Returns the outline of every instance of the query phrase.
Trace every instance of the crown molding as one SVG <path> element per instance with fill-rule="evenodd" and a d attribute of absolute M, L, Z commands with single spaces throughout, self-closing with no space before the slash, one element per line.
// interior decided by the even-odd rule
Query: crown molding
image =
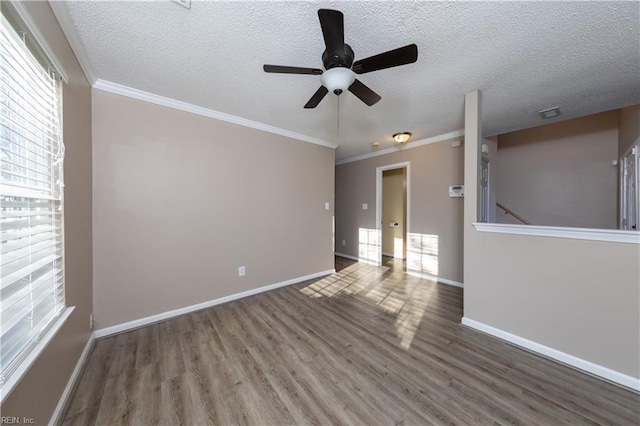
<path fill-rule="evenodd" d="M 459 130 L 423 139 L 395 147 L 388 148 L 377 151 L 351 157 L 345 159 L 337 160 L 335 164 L 340 165 L 362 160 L 375 157 L 394 153 L 430 144 L 463 137 L 464 135 L 464 130 Z"/>
<path fill-rule="evenodd" d="M 49 4 L 65 35 L 85 75 L 91 86 L 97 81 L 97 78 L 90 61 L 87 53 L 81 40 L 64 1 L 49 0 Z"/>
<path fill-rule="evenodd" d="M 337 144 L 329 142 L 302 134 L 228 114 L 173 99 L 104 80 L 99 79 L 93 84 L 93 88 L 139 100 L 187 112 L 223 121 L 266 132 L 326 147 L 333 149 L 337 148 Z"/>

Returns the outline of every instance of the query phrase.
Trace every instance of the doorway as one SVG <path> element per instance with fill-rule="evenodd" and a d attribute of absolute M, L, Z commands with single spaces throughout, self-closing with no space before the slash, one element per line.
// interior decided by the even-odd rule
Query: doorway
<path fill-rule="evenodd" d="M 382 265 L 382 255 L 389 256 L 398 259 L 406 259 L 407 237 L 409 232 L 410 192 L 410 162 L 405 162 L 379 167 L 377 168 L 376 191 L 376 224 L 379 236 L 378 265 Z"/>
<path fill-rule="evenodd" d="M 480 200 L 481 204 L 480 213 L 480 222 L 489 222 L 490 212 L 490 160 L 486 156 L 482 156 L 481 163 L 481 170 L 480 187 L 481 191 Z"/>
<path fill-rule="evenodd" d="M 639 187 L 640 173 L 638 169 L 638 164 L 640 145 L 635 145 L 626 152 L 621 159 L 620 181 L 620 229 L 627 230 L 638 230 L 640 222 L 640 189 Z"/>

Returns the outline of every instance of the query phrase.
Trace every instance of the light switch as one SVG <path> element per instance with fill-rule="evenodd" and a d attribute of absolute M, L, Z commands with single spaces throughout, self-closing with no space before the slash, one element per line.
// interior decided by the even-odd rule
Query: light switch
<path fill-rule="evenodd" d="M 362 209 L 365 210 L 369 209 L 368 208 L 368 204 L 367 203 L 363 203 L 362 205 Z"/>
<path fill-rule="evenodd" d="M 329 210 L 330 208 L 330 204 L 329 202 L 325 202 L 324 205 L 325 210 Z"/>

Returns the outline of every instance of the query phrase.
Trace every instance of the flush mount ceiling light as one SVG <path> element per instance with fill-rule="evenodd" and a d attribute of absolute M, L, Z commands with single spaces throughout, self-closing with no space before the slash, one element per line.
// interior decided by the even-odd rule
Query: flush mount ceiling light
<path fill-rule="evenodd" d="M 393 135 L 393 139 L 398 143 L 402 144 L 408 141 L 413 133 L 407 132 L 401 132 Z"/>
<path fill-rule="evenodd" d="M 321 78 L 322 85 L 331 92 L 332 92 L 338 95 L 345 91 L 352 85 L 355 80 L 355 73 L 349 69 L 344 67 L 337 67 L 326 70 L 322 75 Z"/>
<path fill-rule="evenodd" d="M 558 116 L 561 114 L 559 107 L 554 107 L 539 111 L 538 112 L 543 119 L 546 119 Z"/>

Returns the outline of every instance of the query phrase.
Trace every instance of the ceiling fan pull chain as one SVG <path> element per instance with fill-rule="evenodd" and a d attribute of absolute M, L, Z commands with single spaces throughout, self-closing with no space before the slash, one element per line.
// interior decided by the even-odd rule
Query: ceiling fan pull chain
<path fill-rule="evenodd" d="M 337 96 L 337 135 L 337 139 L 339 142 L 339 132 L 340 114 L 340 96 Z"/>

